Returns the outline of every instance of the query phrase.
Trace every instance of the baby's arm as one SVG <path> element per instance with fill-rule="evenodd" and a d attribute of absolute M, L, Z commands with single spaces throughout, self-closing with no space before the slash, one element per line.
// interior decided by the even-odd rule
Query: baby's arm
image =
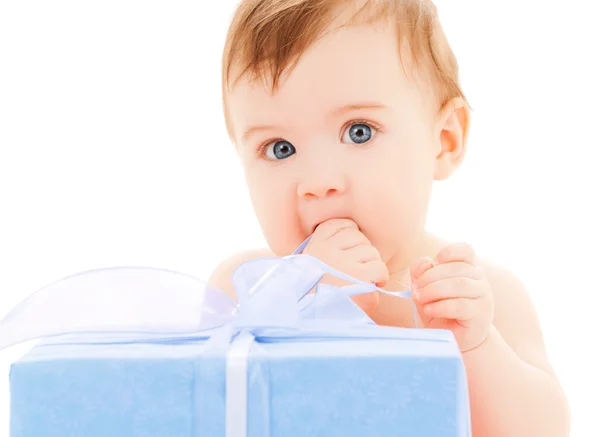
<path fill-rule="evenodd" d="M 473 437 L 568 437 L 570 425 L 569 409 L 566 398 L 548 360 L 538 319 L 532 302 L 522 283 L 511 273 L 494 268 L 486 268 L 486 274 L 494 292 L 495 304 L 495 316 L 494 325 L 486 341 L 479 347 L 463 354 L 468 375 L 471 400 L 473 431 Z"/>
<path fill-rule="evenodd" d="M 486 265 L 484 269 L 494 293 L 495 303 L 495 314 L 494 325 L 485 342 L 477 348 L 463 354 L 468 376 L 471 402 L 473 431 L 473 437 L 565 437 L 569 435 L 570 422 L 568 405 L 564 394 L 547 359 L 541 331 L 533 305 L 523 285 L 512 274 Z M 257 250 L 237 254 L 222 262 L 212 274 L 209 283 L 226 293 L 236 301 L 236 296 L 231 280 L 231 275 L 237 266 L 250 259 L 273 255 L 269 250 Z"/>
<path fill-rule="evenodd" d="M 208 283 L 212 286 L 220 290 L 225 293 L 235 301 L 237 301 L 237 296 L 232 283 L 232 275 L 236 268 L 243 263 L 250 260 L 265 257 L 273 257 L 274 255 L 270 250 L 266 249 L 260 250 L 253 250 L 242 252 L 235 254 L 221 262 L 213 272 L 210 277 Z"/>

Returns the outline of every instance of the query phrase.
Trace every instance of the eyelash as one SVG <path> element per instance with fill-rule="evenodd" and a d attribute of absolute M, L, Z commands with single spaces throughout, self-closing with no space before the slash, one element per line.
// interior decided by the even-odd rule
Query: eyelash
<path fill-rule="evenodd" d="M 345 124 L 342 129 L 340 138 L 343 137 L 343 134 L 346 130 L 347 129 L 353 125 L 358 124 L 363 124 L 376 131 L 376 133 L 380 133 L 382 132 L 382 128 L 378 125 L 370 121 L 366 120 L 359 119 L 357 120 L 353 120 Z"/>
<path fill-rule="evenodd" d="M 340 141 L 346 129 L 356 124 L 363 124 L 373 129 L 378 133 L 382 133 L 382 128 L 378 125 L 370 121 L 362 119 L 356 119 L 348 122 L 344 125 L 341 131 Z M 282 138 L 273 138 L 275 139 L 270 139 L 260 144 L 257 149 L 257 154 L 260 156 L 264 156 L 267 147 L 274 143 L 281 141 L 288 141 Z"/>

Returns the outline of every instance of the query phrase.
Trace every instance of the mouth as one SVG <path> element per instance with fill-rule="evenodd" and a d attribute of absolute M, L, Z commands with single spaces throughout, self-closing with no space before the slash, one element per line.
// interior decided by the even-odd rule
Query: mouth
<path fill-rule="evenodd" d="M 350 217 L 346 216 L 344 217 L 340 216 L 336 216 L 334 217 L 329 217 L 326 219 L 318 221 L 312 228 L 311 233 L 311 235 L 315 232 L 318 227 L 322 224 L 332 220 L 349 220 L 355 222 L 357 225 L 360 232 L 360 227 L 356 221 Z"/>

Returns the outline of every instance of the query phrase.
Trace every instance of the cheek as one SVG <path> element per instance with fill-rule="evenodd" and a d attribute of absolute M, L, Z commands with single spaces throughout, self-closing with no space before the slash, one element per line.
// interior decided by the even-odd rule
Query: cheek
<path fill-rule="evenodd" d="M 302 238 L 299 234 L 295 198 L 295 193 L 290 184 L 286 184 L 278 178 L 269 175 L 270 169 L 264 169 L 260 171 L 251 171 L 246 173 L 246 179 L 252 204 L 261 229 L 269 247 L 277 256 L 283 256 L 291 254 L 300 243 Z"/>
<path fill-rule="evenodd" d="M 433 181 L 434 159 L 418 149 L 402 149 L 395 147 L 389 149 L 382 153 L 376 171 L 374 168 L 360 176 L 362 180 L 356 182 L 357 188 L 361 186 L 361 204 L 365 206 L 361 212 L 364 217 L 365 226 L 369 229 L 369 237 L 385 257 L 405 245 L 423 230 L 430 198 Z"/>

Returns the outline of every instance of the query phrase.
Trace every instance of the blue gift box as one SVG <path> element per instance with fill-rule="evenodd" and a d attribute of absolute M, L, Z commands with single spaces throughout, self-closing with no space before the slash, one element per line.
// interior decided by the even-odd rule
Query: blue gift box
<path fill-rule="evenodd" d="M 141 315 L 124 330 L 125 324 L 101 325 L 90 310 L 70 334 L 66 323 L 42 328 L 50 335 L 12 365 L 10 373 L 11 405 L 11 437 L 268 437 L 403 436 L 470 437 L 469 403 L 465 369 L 456 343 L 450 331 L 379 327 L 365 321 L 347 296 L 360 291 L 329 287 L 308 296 L 304 290 L 287 304 L 267 290 L 281 288 L 280 279 L 268 281 L 259 294 L 251 287 L 227 319 L 214 303 L 206 314 L 219 314 L 207 332 L 190 327 L 175 329 L 166 322 L 145 332 L 139 328 L 149 324 Z M 117 278 L 114 272 L 87 276 L 97 287 L 103 277 L 116 297 L 132 289 L 132 271 L 123 270 Z M 313 279 L 298 287 L 298 278 L 307 279 L 305 265 L 294 279 L 295 266 L 284 267 L 288 289 L 312 289 Z M 240 273 L 237 287 L 256 283 L 255 268 Z M 80 298 L 106 316 L 101 304 L 108 299 Z M 143 300 L 130 299 L 131 309 L 144 312 Z M 145 285 L 160 283 L 164 292 L 165 280 L 145 281 Z M 188 300 L 180 308 L 199 307 Z M 78 305 L 75 296 L 69 291 L 71 305 Z M 148 318 L 157 316 L 154 311 L 146 311 Z M 248 311 L 239 311 L 245 301 Z M 301 308 L 294 315 L 289 308 Z M 13 314 L 11 322 L 20 321 Z"/>

